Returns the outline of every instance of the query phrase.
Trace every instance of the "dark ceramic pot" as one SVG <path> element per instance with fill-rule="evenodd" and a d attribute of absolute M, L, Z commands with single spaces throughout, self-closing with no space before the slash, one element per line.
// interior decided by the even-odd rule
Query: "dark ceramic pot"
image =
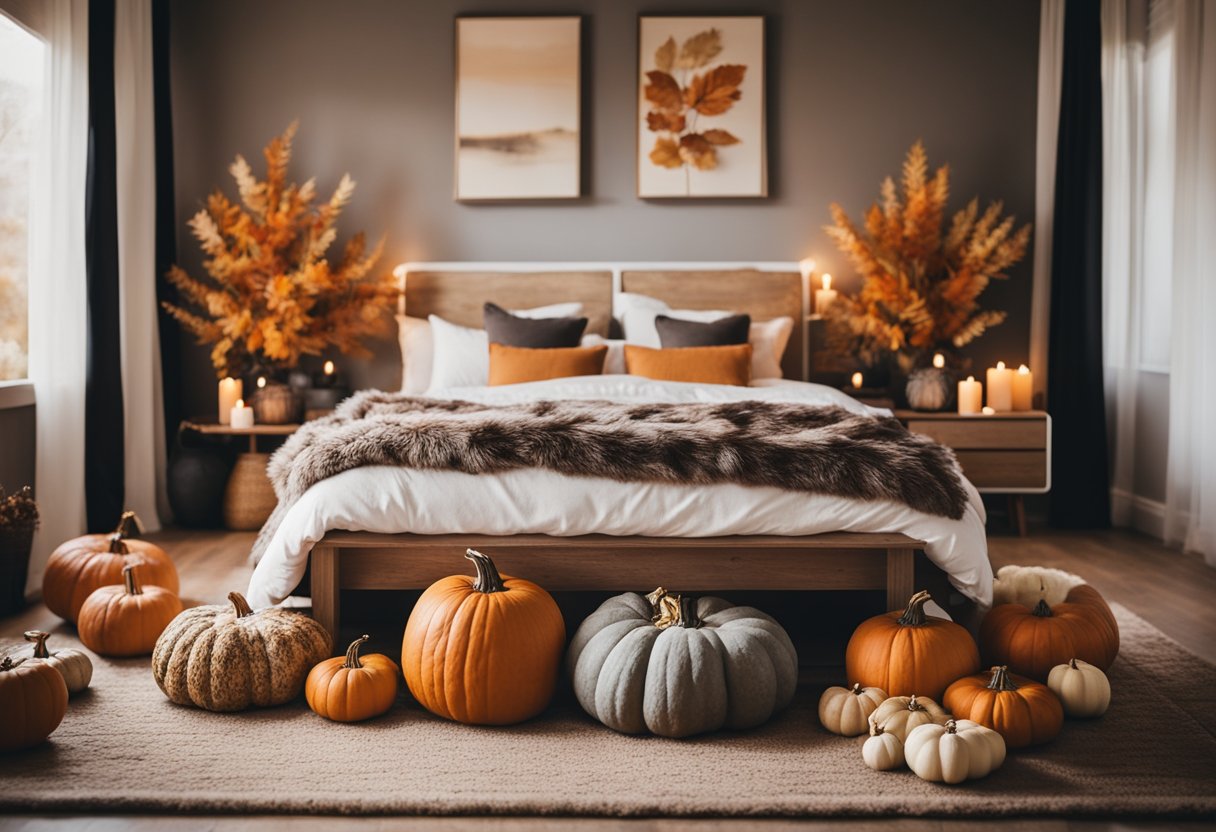
<path fill-rule="evenodd" d="M 222 508 L 224 492 L 231 465 L 222 455 L 210 449 L 178 446 L 173 453 L 167 472 L 167 485 L 168 497 L 177 525 L 196 528 L 217 528 L 222 526 Z"/>

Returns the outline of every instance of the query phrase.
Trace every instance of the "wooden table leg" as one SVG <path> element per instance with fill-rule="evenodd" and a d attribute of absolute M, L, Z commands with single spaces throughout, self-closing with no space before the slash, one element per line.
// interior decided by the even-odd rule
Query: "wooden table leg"
<path fill-rule="evenodd" d="M 908 548 L 893 548 L 887 550 L 886 558 L 887 562 L 887 610 L 894 610 L 903 608 L 915 591 L 914 565 L 915 550 Z"/>
<path fill-rule="evenodd" d="M 1011 526 L 1015 529 L 1020 537 L 1027 537 L 1027 527 L 1024 503 L 1024 496 L 1020 494 L 1009 494 L 1008 499 L 1009 513 Z"/>
<path fill-rule="evenodd" d="M 338 551 L 336 547 L 319 544 L 312 549 L 310 567 L 311 575 L 312 616 L 328 631 L 336 649 L 340 616 L 340 592 Z"/>

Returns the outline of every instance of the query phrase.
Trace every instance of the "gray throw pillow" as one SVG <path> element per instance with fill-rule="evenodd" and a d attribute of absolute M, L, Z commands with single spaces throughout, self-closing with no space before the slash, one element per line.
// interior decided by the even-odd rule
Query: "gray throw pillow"
<path fill-rule="evenodd" d="M 655 325 L 662 348 L 671 348 L 738 345 L 748 343 L 751 320 L 749 314 L 737 314 L 709 322 L 690 321 L 663 315 L 656 316 Z"/>
<path fill-rule="evenodd" d="M 588 322 L 587 317 L 526 318 L 514 315 L 493 303 L 487 302 L 484 306 L 484 326 L 490 343 L 497 343 L 505 346 L 531 348 L 562 348 L 579 346 Z"/>

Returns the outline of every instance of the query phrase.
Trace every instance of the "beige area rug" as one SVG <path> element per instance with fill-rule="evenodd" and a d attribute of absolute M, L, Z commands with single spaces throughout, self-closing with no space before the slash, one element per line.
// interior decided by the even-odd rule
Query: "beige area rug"
<path fill-rule="evenodd" d="M 1111 676 L 1115 699 L 1106 717 L 1093 722 L 1067 722 L 1063 736 L 1045 747 L 1011 754 L 1004 767 L 986 779 L 955 787 L 924 783 L 908 772 L 874 773 L 860 761 L 860 740 L 835 737 L 817 727 L 817 688 L 803 688 L 793 708 L 760 730 L 680 741 L 621 736 L 589 720 L 569 700 L 525 725 L 496 730 L 441 722 L 404 698 L 388 715 L 370 723 L 349 726 L 325 722 L 300 703 L 269 710 L 222 716 L 172 705 L 158 691 L 145 660 L 97 661 L 93 692 L 72 701 L 68 715 L 50 742 L 35 750 L 0 757 L 0 810 L 479 814 L 841 816 L 985 816 L 1131 813 L 1180 816 L 1216 815 L 1216 671 L 1125 609 L 1116 606 L 1124 644 Z"/>

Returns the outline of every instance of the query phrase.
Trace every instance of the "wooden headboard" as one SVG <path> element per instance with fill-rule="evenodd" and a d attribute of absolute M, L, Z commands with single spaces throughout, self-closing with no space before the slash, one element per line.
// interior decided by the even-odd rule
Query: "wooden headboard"
<path fill-rule="evenodd" d="M 483 306 L 488 300 L 508 309 L 530 308 L 565 302 L 580 302 L 588 322 L 587 332 L 607 336 L 612 313 L 613 273 L 607 270 L 526 272 L 433 270 L 409 270 L 406 282 L 406 312 L 414 318 L 434 314 L 459 325 L 479 328 L 483 327 Z"/>
<path fill-rule="evenodd" d="M 795 323 L 782 362 L 783 376 L 789 379 L 803 380 L 806 354 L 806 322 L 803 278 L 798 271 L 765 271 L 757 269 L 704 270 L 688 269 L 642 270 L 621 270 L 621 290 L 656 297 L 676 309 L 713 309 L 730 310 L 749 314 L 754 321 L 764 321 L 783 316 L 790 316 Z"/>

